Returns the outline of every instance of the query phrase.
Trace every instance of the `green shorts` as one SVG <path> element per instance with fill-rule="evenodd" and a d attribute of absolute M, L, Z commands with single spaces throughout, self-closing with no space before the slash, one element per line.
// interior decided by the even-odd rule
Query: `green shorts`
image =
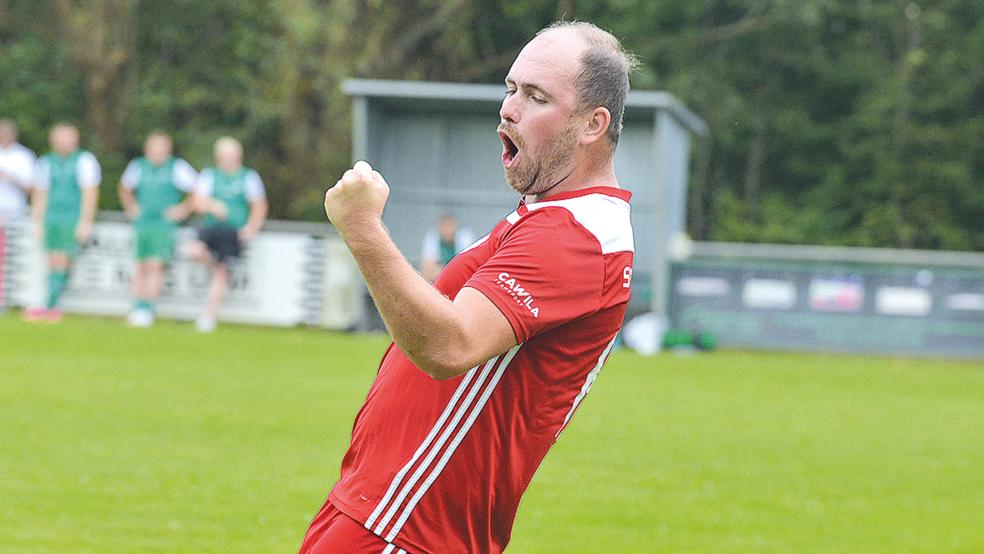
<path fill-rule="evenodd" d="M 75 236 L 75 231 L 76 225 L 69 223 L 45 222 L 44 227 L 44 246 L 47 252 L 61 252 L 71 256 L 77 255 L 79 251 L 79 245 Z"/>
<path fill-rule="evenodd" d="M 174 229 L 167 227 L 153 227 L 149 228 L 135 228 L 136 257 L 138 261 L 144 261 L 150 259 L 155 259 L 166 262 L 170 260 L 173 256 L 174 248 Z"/>

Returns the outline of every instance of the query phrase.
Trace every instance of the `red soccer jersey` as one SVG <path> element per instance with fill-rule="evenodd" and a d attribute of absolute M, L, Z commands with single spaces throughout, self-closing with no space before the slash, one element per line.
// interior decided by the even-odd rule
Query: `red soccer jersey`
<path fill-rule="evenodd" d="M 628 191 L 607 187 L 595 187 L 553 196 L 545 201 L 522 205 L 495 226 L 491 233 L 452 259 L 434 285 L 452 299 L 463 286 L 475 288 L 489 298 L 507 317 L 520 344 L 455 379 L 436 381 L 414 366 L 394 344 L 386 351 L 366 401 L 356 417 L 351 444 L 343 460 L 340 479 L 328 498 L 339 509 L 394 546 L 412 553 L 499 553 L 508 543 L 518 503 L 540 463 L 592 385 L 615 342 L 630 294 L 633 248 Z"/>

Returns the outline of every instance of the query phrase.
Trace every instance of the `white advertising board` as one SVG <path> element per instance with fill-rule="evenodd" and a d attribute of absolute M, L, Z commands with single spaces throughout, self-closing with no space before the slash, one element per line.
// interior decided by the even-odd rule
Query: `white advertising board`
<path fill-rule="evenodd" d="M 247 248 L 242 259 L 232 264 L 230 292 L 220 314 L 221 321 L 284 326 L 304 324 L 343 329 L 355 327 L 362 316 L 362 282 L 347 250 L 338 238 L 292 231 L 263 231 Z M 95 225 L 93 241 L 76 258 L 61 306 L 67 312 L 123 317 L 131 307 L 130 280 L 135 264 L 132 226 L 121 222 L 100 222 Z M 8 305 L 22 307 L 40 304 L 46 293 L 44 253 L 28 225 L 10 225 L 7 230 L 5 286 Z M 209 282 L 209 270 L 182 255 L 182 246 L 194 238 L 194 228 L 181 228 L 178 232 L 175 258 L 166 268 L 163 293 L 157 306 L 160 317 L 188 320 L 198 317 L 204 305 Z"/>

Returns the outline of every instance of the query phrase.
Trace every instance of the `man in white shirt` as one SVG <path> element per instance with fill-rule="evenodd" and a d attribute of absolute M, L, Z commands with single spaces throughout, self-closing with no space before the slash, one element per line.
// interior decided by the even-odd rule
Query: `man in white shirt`
<path fill-rule="evenodd" d="M 3 284 L 6 249 L 6 227 L 23 218 L 27 210 L 26 198 L 31 186 L 31 178 L 36 157 L 32 151 L 17 142 L 17 127 L 11 119 L 0 119 L 0 312 L 5 307 L 5 297 Z"/>
<path fill-rule="evenodd" d="M 32 151 L 17 142 L 18 134 L 17 127 L 11 119 L 0 119 L 0 221 L 11 221 L 23 217 L 27 211 L 27 196 L 31 187 L 31 178 L 36 157 Z"/>

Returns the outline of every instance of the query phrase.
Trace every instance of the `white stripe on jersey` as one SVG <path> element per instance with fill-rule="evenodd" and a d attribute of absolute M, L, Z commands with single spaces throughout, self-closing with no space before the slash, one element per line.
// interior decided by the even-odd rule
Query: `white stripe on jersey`
<path fill-rule="evenodd" d="M 373 524 L 389 501 L 404 477 L 409 470 L 423 454 L 441 429 L 458 400 L 468 387 L 478 368 L 478 365 L 467 372 L 441 415 L 408 463 L 397 473 L 383 498 L 363 525 L 371 531 Z M 494 358 L 487 363 L 487 367 L 498 359 Z"/>
<path fill-rule="evenodd" d="M 564 419 L 562 424 L 555 435 L 557 439 L 567 424 L 578 406 L 590 390 L 615 343 L 618 335 L 617 333 L 610 342 L 599 357 L 596 366 L 589 372 L 583 385 L 579 393 L 575 398 L 571 407 Z"/>
<path fill-rule="evenodd" d="M 386 493 L 363 526 L 378 535 L 382 533 L 406 497 L 434 459 L 463 417 L 494 367 L 504 357 L 498 356 L 487 361 L 479 374 L 477 366 L 468 372 L 449 401 L 444 411 L 412 458 L 396 475 Z M 395 498 L 386 514 L 374 529 L 373 525 L 386 507 L 409 470 L 429 448 L 429 453 L 404 486 L 399 495 Z M 450 422 L 445 428 L 445 424 L 458 399 L 468 390 L 466 397 L 454 412 Z M 518 349 L 518 345 L 506 354 L 509 361 Z M 444 431 L 433 446 L 431 444 L 437 434 L 444 427 Z M 479 377 L 472 383 L 475 374 Z M 501 367 L 508 365 L 508 360 Z"/>
<path fill-rule="evenodd" d="M 382 550 L 381 554 L 388 554 L 392 553 L 393 549 L 396 548 L 394 544 L 390 543 Z"/>
<path fill-rule="evenodd" d="M 487 241 L 491 234 L 487 234 L 476 241 L 472 244 L 457 253 L 459 255 L 470 250 L 475 248 Z"/>
<path fill-rule="evenodd" d="M 485 364 L 481 373 L 456 411 L 450 422 L 445 428 L 438 439 L 431 448 L 427 455 L 390 505 L 389 509 L 373 530 L 374 533 L 381 536 L 387 526 L 407 496 L 437 455 L 461 420 L 462 419 L 491 372 L 493 367 L 502 357 L 495 357 Z"/>
<path fill-rule="evenodd" d="M 484 391 L 478 402 L 448 448 L 442 456 L 437 465 L 408 504 L 388 535 L 385 540 L 392 541 L 398 534 L 418 503 L 443 470 L 454 453 L 472 426 L 499 382 L 504 372 L 522 345 L 522 343 L 511 348 L 504 356 L 492 379 Z"/>

